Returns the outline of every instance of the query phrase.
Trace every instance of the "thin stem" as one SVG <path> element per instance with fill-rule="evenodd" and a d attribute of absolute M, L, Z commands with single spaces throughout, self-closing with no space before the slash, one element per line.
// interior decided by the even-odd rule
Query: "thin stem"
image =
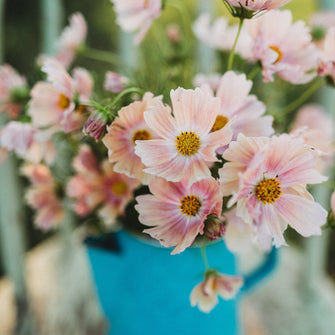
<path fill-rule="evenodd" d="M 107 106 L 107 108 L 111 109 L 113 107 L 125 96 L 128 94 L 133 93 L 137 93 L 141 95 L 142 96 L 144 92 L 142 89 L 135 87 L 131 87 L 127 89 L 126 89 L 119 94 L 113 101 L 110 105 Z"/>
<path fill-rule="evenodd" d="M 203 244 L 200 249 L 202 258 L 204 263 L 205 269 L 206 271 L 210 269 L 210 268 L 207 256 L 206 249 L 206 245 Z"/>
<path fill-rule="evenodd" d="M 260 70 L 261 68 L 259 64 L 258 62 L 250 72 L 247 77 L 248 80 L 253 80 L 256 76 Z"/>
<path fill-rule="evenodd" d="M 121 60 L 119 56 L 111 52 L 106 52 L 108 51 L 94 49 L 85 47 L 85 48 L 81 53 L 82 56 L 95 60 L 104 62 L 109 63 L 113 65 L 119 66 L 122 64 Z"/>
<path fill-rule="evenodd" d="M 276 115 L 277 113 L 280 118 L 281 118 L 285 116 L 295 110 L 299 107 L 306 101 L 318 90 L 326 83 L 324 79 L 317 81 L 312 85 L 301 95 L 295 100 L 289 104 L 283 109 L 278 110 L 270 114 Z"/>
<path fill-rule="evenodd" d="M 228 65 L 227 69 L 228 71 L 232 69 L 233 65 L 234 58 L 236 45 L 240 35 L 244 20 L 243 18 L 240 18 L 238 30 L 233 46 L 229 56 Z"/>

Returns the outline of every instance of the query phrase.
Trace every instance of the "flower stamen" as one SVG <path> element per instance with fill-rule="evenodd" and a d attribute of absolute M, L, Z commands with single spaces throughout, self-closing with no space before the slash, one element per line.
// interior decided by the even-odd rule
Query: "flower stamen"
<path fill-rule="evenodd" d="M 132 141 L 135 145 L 135 141 L 138 140 L 150 140 L 152 138 L 150 133 L 146 130 L 137 130 L 134 134 L 132 138 Z"/>
<path fill-rule="evenodd" d="M 181 132 L 179 136 L 176 136 L 176 140 L 175 140 L 177 151 L 183 155 L 183 156 L 187 155 L 188 156 L 195 154 L 198 150 L 200 146 L 200 139 L 194 132 L 190 131 L 191 132 L 185 131 L 187 132 Z"/>
<path fill-rule="evenodd" d="M 194 216 L 197 214 L 199 209 L 201 205 L 199 200 L 198 199 L 198 198 L 193 195 L 186 195 L 188 196 L 184 196 L 180 201 L 181 205 L 178 207 L 180 208 L 182 213 L 187 215 L 188 216 Z"/>
<path fill-rule="evenodd" d="M 64 110 L 68 108 L 70 105 L 70 100 L 66 95 L 62 94 L 60 94 L 58 102 L 58 106 L 62 109 Z"/>
<path fill-rule="evenodd" d="M 275 178 L 271 178 L 269 179 L 265 179 L 258 184 L 256 188 L 256 194 L 257 198 L 265 204 L 271 204 L 275 203 L 277 199 L 281 196 L 282 193 L 280 185 L 281 185 L 279 181 Z"/>
<path fill-rule="evenodd" d="M 226 116 L 220 115 L 219 114 L 216 118 L 215 122 L 211 130 L 211 132 L 214 132 L 219 130 L 223 128 L 229 121 L 229 120 Z"/>
<path fill-rule="evenodd" d="M 273 50 L 273 51 L 277 53 L 278 57 L 277 55 L 277 58 L 274 63 L 275 64 L 281 61 L 283 57 L 283 54 L 281 50 L 276 46 L 270 46 L 269 48 Z"/>
<path fill-rule="evenodd" d="M 128 187 L 126 183 L 124 181 L 120 180 L 116 181 L 111 185 L 111 187 L 112 193 L 118 196 L 120 196 L 124 195 L 127 191 Z"/>

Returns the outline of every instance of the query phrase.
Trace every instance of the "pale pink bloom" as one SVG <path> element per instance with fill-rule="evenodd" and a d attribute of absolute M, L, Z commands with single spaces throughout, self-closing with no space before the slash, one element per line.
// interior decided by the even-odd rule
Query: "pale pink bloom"
<path fill-rule="evenodd" d="M 334 122 L 332 118 L 326 114 L 322 106 L 317 104 L 309 104 L 304 106 L 299 110 L 291 127 L 292 130 L 290 134 L 296 136 L 303 137 L 304 143 L 312 147 L 314 151 L 317 161 L 317 166 L 320 171 L 324 170 L 325 167 L 331 164 L 334 153 Z"/>
<path fill-rule="evenodd" d="M 212 48 L 228 52 L 232 49 L 238 30 L 238 24 L 230 26 L 228 24 L 228 20 L 224 17 L 218 17 L 211 25 L 211 18 L 209 14 L 203 14 L 197 18 L 193 25 L 193 30 L 197 38 L 202 42 Z M 236 53 L 240 54 L 244 58 L 250 60 L 252 59 L 252 54 L 253 40 L 249 35 L 246 28 L 243 26 L 235 49 Z"/>
<path fill-rule="evenodd" d="M 108 149 L 109 162 L 115 163 L 114 168 L 115 172 L 127 174 L 127 176 L 139 179 L 142 183 L 147 184 L 152 177 L 152 176 L 142 171 L 145 167 L 142 163 L 140 158 L 135 154 L 136 140 L 147 140 L 157 138 L 156 131 L 155 129 L 150 129 L 144 120 L 144 112 L 154 105 L 161 101 L 162 97 L 154 97 L 152 93 L 146 93 L 141 101 L 132 102 L 129 106 L 124 107 L 119 111 L 118 115 L 108 128 L 108 132 L 103 138 L 103 142 Z"/>
<path fill-rule="evenodd" d="M 273 117 L 268 115 L 264 117 L 265 109 L 265 105 L 256 98 L 258 97 L 249 94 L 253 84 L 251 80 L 247 80 L 245 74 L 237 74 L 232 71 L 228 71 L 221 77 L 219 85 L 216 92 L 216 97 L 220 98 L 221 103 L 219 116 L 218 116 L 214 125 L 214 129 L 219 129 L 225 126 L 225 124 L 231 121 L 231 128 L 233 132 L 232 140 L 236 139 L 238 134 L 242 133 L 247 136 L 269 136 L 273 134 L 274 130 L 272 127 Z M 203 89 L 207 89 L 213 94 L 215 93 L 209 90 L 209 87 L 202 86 Z"/>
<path fill-rule="evenodd" d="M 335 192 L 333 192 L 331 196 L 331 204 L 330 202 L 331 206 L 331 209 L 334 214 L 335 212 Z"/>
<path fill-rule="evenodd" d="M 256 12 L 273 9 L 280 8 L 292 0 L 224 0 L 225 2 L 234 7 L 247 9 L 249 11 L 258 11 Z"/>
<path fill-rule="evenodd" d="M 214 178 L 210 177 L 196 182 L 189 186 L 186 180 L 178 183 L 168 182 L 161 178 L 155 178 L 149 184 L 150 192 L 154 195 L 143 195 L 136 197 L 138 204 L 134 206 L 139 213 L 139 220 L 142 224 L 153 227 L 143 231 L 159 241 L 164 247 L 175 247 L 171 254 L 180 253 L 192 244 L 198 234 L 204 234 L 204 222 L 210 213 L 220 217 L 222 205 L 222 197 L 220 192 L 218 183 Z"/>
<path fill-rule="evenodd" d="M 40 164 L 36 165 L 25 165 L 22 169 L 22 174 L 26 176 L 30 181 L 32 185 L 28 190 L 25 197 L 28 204 L 37 211 L 34 219 L 35 225 L 41 229 L 46 231 L 54 228 L 60 225 L 64 214 L 61 204 L 55 193 L 55 183 L 50 171 L 46 166 Z"/>
<path fill-rule="evenodd" d="M 186 90 L 180 87 L 176 90 L 171 90 L 170 94 L 173 108 L 173 117 L 171 114 L 170 108 L 159 102 L 149 110 L 144 113 L 144 118 L 150 129 L 154 130 L 160 138 L 146 141 L 137 141 L 135 149 L 136 154 L 141 157 L 142 161 L 147 168 L 144 171 L 153 175 L 162 177 L 169 181 L 179 182 L 186 177 L 189 184 L 211 176 L 207 163 L 217 162 L 216 151 L 219 147 L 227 145 L 231 139 L 232 133 L 229 124 L 217 131 L 211 131 L 217 117 L 220 111 L 220 100 L 212 96 L 208 93 L 198 88 L 194 90 Z"/>
<path fill-rule="evenodd" d="M 106 74 L 104 85 L 105 90 L 109 91 L 113 93 L 117 94 L 121 92 L 125 89 L 127 84 L 129 83 L 129 79 L 115 72 L 109 71 Z"/>
<path fill-rule="evenodd" d="M 110 0 L 114 4 L 114 8 L 117 15 L 117 22 L 124 31 L 129 32 L 137 32 L 134 42 L 138 44 L 141 42 L 147 33 L 154 19 L 158 18 L 161 14 L 162 0 Z"/>
<path fill-rule="evenodd" d="M 18 103 L 14 101 L 12 95 L 15 90 L 25 88 L 26 86 L 26 82 L 25 78 L 21 76 L 8 64 L 3 64 L 5 65 L 0 66 L 0 112 L 7 112 L 10 117 L 13 118 L 17 117 L 19 113 L 22 106 Z"/>
<path fill-rule="evenodd" d="M 326 221 L 327 213 L 319 204 L 315 202 L 306 189 L 306 184 L 313 184 L 320 183 L 327 179 L 319 174 L 315 167 L 315 159 L 311 149 L 300 139 L 293 138 L 289 135 L 273 136 L 267 143 L 259 149 L 259 141 L 256 145 L 253 138 L 238 137 L 237 142 L 223 154 L 223 158 L 229 161 L 231 166 L 220 168 L 220 178 L 224 181 L 222 186 L 228 182 L 231 169 L 235 165 L 238 175 L 239 183 L 236 196 L 233 200 L 237 202 L 237 213 L 243 220 L 252 225 L 258 241 L 262 246 L 268 246 L 269 240 L 273 240 L 274 245 L 278 246 L 286 244 L 283 234 L 288 224 L 303 236 L 321 235 L 321 227 Z M 245 152 L 244 148 L 248 145 L 250 149 Z M 234 181 L 236 175 L 232 174 Z"/>
<path fill-rule="evenodd" d="M 196 87 L 201 87 L 205 85 L 210 87 L 211 90 L 216 92 L 220 84 L 222 75 L 218 73 L 215 73 L 207 75 L 205 74 L 199 73 L 194 77 L 193 84 Z"/>
<path fill-rule="evenodd" d="M 335 27 L 335 11 L 328 10 L 326 11 L 320 11 L 313 14 L 309 21 L 309 24 L 313 27 L 320 27 L 325 29 L 326 30 L 332 27 Z"/>
<path fill-rule="evenodd" d="M 78 49 L 84 42 L 86 38 L 87 32 L 87 25 L 85 19 L 81 13 L 75 13 L 69 18 L 70 25 L 66 27 L 63 31 L 61 35 L 56 43 L 57 48 L 57 52 L 55 56 L 56 59 L 67 68 L 71 65 Z"/>
<path fill-rule="evenodd" d="M 237 293 L 243 284 L 243 280 L 242 277 L 236 276 L 231 276 L 224 274 L 219 273 L 215 270 L 210 270 L 206 272 L 204 281 L 195 286 L 192 291 L 190 296 L 191 306 L 197 306 L 202 312 L 209 313 L 218 303 L 218 296 L 219 296 L 226 300 L 234 298 Z"/>
<path fill-rule="evenodd" d="M 292 24 L 292 13 L 288 10 L 281 11 L 279 10 L 274 10 L 263 15 L 248 22 L 248 30 L 254 41 L 253 54 L 254 59 L 261 62 L 263 77 L 265 82 L 273 81 L 273 75 L 276 74 L 283 79 L 294 84 L 300 84 L 310 82 L 315 76 L 315 71 L 317 67 L 318 51 L 316 47 L 311 41 L 311 37 L 310 30 L 303 21 L 298 21 Z"/>
<path fill-rule="evenodd" d="M 323 47 L 321 51 L 320 57 L 320 61 L 318 67 L 318 75 L 321 76 L 326 76 L 330 77 L 334 85 L 335 83 L 335 26 L 331 28 L 330 28 L 326 35 L 326 36 L 323 43 Z"/>
<path fill-rule="evenodd" d="M 224 240 L 227 247 L 232 253 L 237 254 L 245 254 L 249 252 L 255 246 L 254 239 L 255 239 L 254 234 L 252 230 L 252 226 L 245 222 L 241 217 L 237 216 L 236 207 L 235 207 L 224 213 L 226 227 L 226 231 L 224 235 Z M 264 249 L 268 249 L 272 246 L 269 244 L 268 248 Z"/>

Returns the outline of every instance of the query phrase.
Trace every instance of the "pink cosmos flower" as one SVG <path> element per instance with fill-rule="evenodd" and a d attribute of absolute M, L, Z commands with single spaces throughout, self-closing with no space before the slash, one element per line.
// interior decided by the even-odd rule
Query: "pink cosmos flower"
<path fill-rule="evenodd" d="M 45 231 L 58 227 L 61 224 L 64 214 L 61 204 L 55 193 L 55 184 L 50 171 L 45 165 L 40 164 L 38 165 L 26 165 L 22 168 L 22 172 L 30 181 L 33 185 L 28 190 L 25 197 L 28 204 L 37 211 L 34 221 L 37 227 Z"/>
<path fill-rule="evenodd" d="M 331 28 L 330 28 L 326 35 L 326 36 L 323 43 L 323 48 L 322 48 L 320 57 L 321 57 L 318 67 L 318 75 L 321 76 L 325 76 L 330 77 L 334 85 L 335 83 L 335 26 Z"/>
<path fill-rule="evenodd" d="M 47 75 L 48 82 L 38 82 L 33 88 L 31 92 L 32 98 L 29 103 L 28 113 L 31 117 L 33 126 L 38 127 L 54 127 L 56 132 L 59 128 L 66 132 L 71 132 L 77 130 L 81 127 L 84 120 L 83 111 L 85 112 L 85 108 L 81 108 L 81 103 L 87 102 L 92 91 L 93 84 L 92 79 L 86 70 L 82 69 L 74 69 L 74 78 L 72 79 L 63 66 L 57 61 L 53 59 L 47 59 L 42 69 Z M 75 104 L 74 99 L 76 94 L 78 95 L 79 103 Z"/>
<path fill-rule="evenodd" d="M 315 77 L 313 70 L 317 69 L 318 50 L 311 41 L 310 31 L 303 21 L 298 21 L 292 24 L 292 13 L 288 10 L 281 11 L 275 10 L 267 13 L 266 14 L 248 22 L 248 30 L 254 41 L 253 54 L 254 59 L 260 61 L 262 65 L 263 71 L 262 71 L 265 82 L 273 81 L 273 76 L 275 73 L 283 79 L 294 84 L 298 84 L 307 83 Z"/>
<path fill-rule="evenodd" d="M 291 135 L 303 138 L 305 144 L 311 146 L 314 150 L 315 158 L 316 156 L 317 167 L 319 171 L 323 171 L 328 166 L 332 163 L 332 159 L 334 154 L 334 126 L 332 118 L 326 114 L 321 105 L 315 104 L 309 104 L 302 107 L 298 112 L 292 126 Z"/>
<path fill-rule="evenodd" d="M 228 24 L 228 20 L 224 17 L 220 17 L 211 24 L 211 18 L 209 14 L 203 14 L 197 18 L 193 25 L 193 30 L 197 38 L 202 42 L 212 48 L 228 52 L 232 49 L 238 30 L 238 24 L 230 26 Z M 240 54 L 243 58 L 248 60 L 252 59 L 252 54 L 253 40 L 249 35 L 246 28 L 243 26 L 235 49 L 236 53 Z"/>
<path fill-rule="evenodd" d="M 136 197 L 138 204 L 134 207 L 139 213 L 139 220 L 142 224 L 153 227 L 143 231 L 159 241 L 164 247 L 175 247 L 171 254 L 175 254 L 181 252 L 191 245 L 198 234 L 203 234 L 204 225 L 207 215 L 212 214 L 220 217 L 222 205 L 222 197 L 220 192 L 218 182 L 211 177 L 194 183 L 189 186 L 185 180 L 181 182 L 177 183 L 168 182 L 161 178 L 155 178 L 149 184 L 150 192 L 154 195 L 143 195 Z"/>
<path fill-rule="evenodd" d="M 220 100 L 212 96 L 208 93 L 198 88 L 194 90 L 186 90 L 180 87 L 176 90 L 172 90 L 170 94 L 173 108 L 173 118 L 169 107 L 165 106 L 161 102 L 157 102 L 156 105 L 144 113 L 144 118 L 150 129 L 154 130 L 160 138 L 146 141 L 137 141 L 135 149 L 136 154 L 141 157 L 142 161 L 147 168 L 144 171 L 153 175 L 162 177 L 169 181 L 177 182 L 186 177 L 189 184 L 194 182 L 211 176 L 207 163 L 217 162 L 216 149 L 229 143 L 232 133 L 229 124 L 217 131 L 212 131 L 216 119 L 219 114 L 220 108 Z"/>
<path fill-rule="evenodd" d="M 217 91 L 218 88 L 220 84 L 222 75 L 218 73 L 214 73 L 206 75 L 207 74 L 204 74 L 200 73 L 196 75 L 193 80 L 193 85 L 196 87 L 209 86 L 209 88 L 213 91 Z"/>
<path fill-rule="evenodd" d="M 77 173 L 75 176 L 71 178 L 67 186 L 67 195 L 75 200 L 74 209 L 77 214 L 81 216 L 86 216 L 99 206 L 101 206 L 97 214 L 103 219 L 105 225 L 111 228 L 115 222 L 118 215 L 123 215 L 126 206 L 133 197 L 133 191 L 138 185 L 138 181 L 125 175 L 114 172 L 113 165 L 106 161 L 98 165 L 95 157 L 89 146 L 83 145 L 80 149 L 78 156 L 74 160 L 73 165 Z"/>
<path fill-rule="evenodd" d="M 70 25 L 66 27 L 63 31 L 56 44 L 57 48 L 57 52 L 55 57 L 64 67 L 68 68 L 72 63 L 78 49 L 81 45 L 85 41 L 87 33 L 87 25 L 85 19 L 81 13 L 75 13 L 69 18 Z"/>
<path fill-rule="evenodd" d="M 226 300 L 234 298 L 236 294 L 243 284 L 243 278 L 236 276 L 231 276 L 219 273 L 215 270 L 208 270 L 205 275 L 205 280 L 200 283 L 194 287 L 191 293 L 190 298 L 191 304 L 194 308 L 197 304 L 199 309 L 203 312 L 208 313 L 218 304 L 218 296 L 219 296 Z"/>
<path fill-rule="evenodd" d="M 224 0 L 226 3 L 234 7 L 238 8 L 242 8 L 248 11 L 257 12 L 279 8 L 291 1 L 292 0 Z"/>
<path fill-rule="evenodd" d="M 22 105 L 14 101 L 12 95 L 15 90 L 25 88 L 26 86 L 26 82 L 25 78 L 21 76 L 8 64 L 3 64 L 5 65 L 0 66 L 0 112 L 7 112 L 10 118 L 16 118 L 20 112 Z"/>
<path fill-rule="evenodd" d="M 284 134 L 267 140 L 263 139 L 263 143 L 267 142 L 264 146 L 259 146 L 262 140 L 258 139 L 239 136 L 236 142 L 223 154 L 223 158 L 229 161 L 228 166 L 224 165 L 219 171 L 223 190 L 226 185 L 236 187 L 236 173 L 238 177 L 238 185 L 234 199 L 237 203 L 237 214 L 246 222 L 252 225 L 259 243 L 263 246 L 268 246 L 269 240 L 273 240 L 274 245 L 278 246 L 286 244 L 283 234 L 288 224 L 304 237 L 321 234 L 321 227 L 326 221 L 327 213 L 312 197 L 306 190 L 306 184 L 314 184 L 322 182 L 327 179 L 319 174 L 315 167 L 315 160 L 310 148 L 302 143 L 303 141 Z M 232 185 L 229 185 L 230 176 L 232 176 Z M 235 166 L 236 172 L 232 173 Z"/>
<path fill-rule="evenodd" d="M 103 142 L 108 149 L 109 162 L 115 163 L 114 168 L 115 172 L 127 174 L 127 176 L 139 179 L 142 183 L 147 184 L 152 177 L 152 176 L 142 171 L 145 167 L 142 163 L 140 158 L 135 154 L 136 140 L 148 140 L 153 138 L 157 138 L 156 131 L 149 128 L 144 119 L 144 112 L 154 105 L 161 101 L 162 97 L 154 97 L 152 93 L 146 93 L 141 101 L 137 101 L 123 108 L 119 111 L 118 115 L 108 128 L 108 132 L 103 138 Z"/>
<path fill-rule="evenodd" d="M 335 11 L 325 10 L 327 11 L 320 11 L 313 14 L 309 21 L 309 24 L 313 27 L 321 27 L 325 29 L 326 30 L 332 27 L 335 27 Z"/>
<path fill-rule="evenodd" d="M 228 71 L 221 77 L 219 85 L 216 92 L 216 97 L 220 98 L 221 103 L 220 112 L 216 119 L 215 123 L 213 127 L 216 130 L 220 129 L 226 125 L 231 120 L 231 128 L 233 132 L 232 140 L 236 139 L 238 134 L 241 133 L 247 136 L 269 136 L 273 134 L 275 130 L 272 128 L 273 116 L 264 116 L 265 110 L 265 105 L 257 99 L 257 97 L 249 94 L 252 87 L 252 80 L 247 80 L 245 74 L 237 74 L 232 71 Z M 215 93 L 207 86 L 204 85 L 200 88 L 208 90 L 211 94 Z"/>
<path fill-rule="evenodd" d="M 109 71 L 106 74 L 106 76 L 104 86 L 105 90 L 109 91 L 113 93 L 117 94 L 123 91 L 128 83 L 129 83 L 129 79 L 115 72 Z"/>
<path fill-rule="evenodd" d="M 110 0 L 114 5 L 115 10 L 117 15 L 117 21 L 120 26 L 124 31 L 128 32 L 132 32 L 137 31 L 137 35 L 135 37 L 135 44 L 139 44 L 143 39 L 147 33 L 154 19 L 155 19 L 161 15 L 161 10 L 162 4 L 161 0 Z"/>

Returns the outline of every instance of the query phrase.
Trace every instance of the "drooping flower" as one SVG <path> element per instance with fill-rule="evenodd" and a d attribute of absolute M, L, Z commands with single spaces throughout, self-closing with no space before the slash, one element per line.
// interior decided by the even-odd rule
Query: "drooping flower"
<path fill-rule="evenodd" d="M 206 271 L 204 281 L 195 286 L 192 291 L 190 296 L 191 306 L 197 306 L 202 312 L 209 313 L 218 303 L 218 296 L 219 296 L 226 300 L 234 298 L 236 294 L 244 283 L 242 277 L 236 276 L 232 276 L 224 274 L 219 273 L 215 270 L 211 270 Z"/>
<path fill-rule="evenodd" d="M 169 107 L 165 106 L 160 102 L 144 113 L 144 118 L 150 129 L 154 130 L 160 138 L 146 141 L 137 141 L 135 151 L 147 168 L 144 171 L 153 175 L 162 177 L 169 181 L 177 182 L 186 177 L 190 185 L 194 182 L 211 176 L 207 163 L 217 162 L 216 149 L 229 143 L 232 134 L 229 124 L 217 131 L 211 131 L 213 127 L 220 110 L 220 100 L 212 96 L 208 93 L 198 88 L 194 90 L 186 90 L 180 87 L 176 90 L 172 90 L 170 94 L 173 108 L 173 118 Z"/>
<path fill-rule="evenodd" d="M 280 8 L 292 0 L 222 0 L 226 2 L 230 9 L 231 15 L 239 17 L 249 19 L 253 17 L 253 16 L 259 12 Z"/>
<path fill-rule="evenodd" d="M 127 84 L 129 83 L 129 79 L 115 72 L 109 71 L 106 74 L 104 85 L 105 90 L 109 91 L 113 93 L 117 94 L 121 92 L 125 89 Z"/>
<path fill-rule="evenodd" d="M 26 82 L 25 78 L 21 76 L 8 64 L 3 64 L 5 65 L 0 66 L 0 112 L 6 112 L 10 118 L 16 118 L 18 115 L 22 107 L 20 103 L 17 101 L 15 99 L 16 92 L 26 89 Z"/>
<path fill-rule="evenodd" d="M 114 168 L 115 172 L 123 173 L 131 177 L 139 179 L 142 183 L 147 184 L 152 177 L 143 171 L 145 167 L 138 156 L 135 154 L 136 140 L 147 140 L 157 138 L 156 131 L 149 128 L 144 119 L 144 112 L 161 100 L 161 97 L 154 97 L 152 93 L 146 93 L 141 101 L 137 101 L 123 108 L 119 111 L 118 115 L 108 128 L 108 132 L 103 138 L 103 142 L 108 149 L 109 162 L 115 163 Z"/>
<path fill-rule="evenodd" d="M 274 130 L 272 127 L 273 117 L 268 115 L 264 117 L 265 109 L 265 105 L 256 98 L 258 97 L 249 94 L 252 87 L 252 80 L 247 80 L 245 74 L 237 74 L 232 71 L 228 71 L 222 76 L 216 92 L 216 97 L 220 98 L 220 112 L 214 124 L 213 129 L 217 130 L 222 128 L 231 120 L 231 128 L 233 132 L 232 140 L 236 139 L 238 134 L 242 133 L 247 136 L 269 136 L 273 134 Z M 215 93 L 207 86 L 203 85 L 201 89 L 206 89 L 213 94 Z"/>
<path fill-rule="evenodd" d="M 83 112 L 86 111 L 82 104 L 88 101 L 91 93 L 93 84 L 92 79 L 85 69 L 75 69 L 73 80 L 61 63 L 53 59 L 47 59 L 42 69 L 47 75 L 48 82 L 40 82 L 36 83 L 31 92 L 32 98 L 29 103 L 28 113 L 31 117 L 33 126 L 38 127 L 54 127 L 56 131 L 60 129 L 68 133 L 80 129 L 84 121 L 84 117 Z"/>
<path fill-rule="evenodd" d="M 202 42 L 208 46 L 215 49 L 224 51 L 228 52 L 232 49 L 238 30 L 238 24 L 230 26 L 228 24 L 228 20 L 224 17 L 218 17 L 211 25 L 211 18 L 209 14 L 203 14 L 197 18 L 193 25 L 193 30 L 197 38 Z M 248 33 L 246 28 L 243 26 L 241 30 L 239 38 L 236 45 L 235 52 L 240 55 L 245 59 L 252 59 L 252 53 L 253 41 L 251 37 Z"/>
<path fill-rule="evenodd" d="M 219 170 L 222 189 L 227 185 L 235 194 L 232 201 L 237 202 L 237 215 L 252 226 L 258 240 L 262 246 L 267 246 L 272 239 L 275 246 L 286 244 L 283 234 L 288 224 L 304 237 L 321 234 L 321 227 L 326 221 L 327 213 L 319 204 L 315 202 L 306 189 L 306 184 L 314 184 L 319 183 L 327 179 L 319 174 L 315 167 L 315 159 L 311 149 L 303 143 L 302 139 L 293 138 L 285 134 L 278 137 L 275 136 L 267 140 L 263 138 L 247 138 L 242 135 L 223 153 L 223 158 L 230 161 Z M 260 146 L 262 140 L 264 144 Z"/>
<path fill-rule="evenodd" d="M 81 45 L 85 41 L 87 33 L 87 25 L 85 19 L 81 13 L 75 13 L 69 18 L 70 25 L 66 27 L 63 31 L 61 35 L 56 43 L 57 51 L 55 57 L 64 67 L 68 68 L 73 61 L 77 51 Z"/>
<path fill-rule="evenodd" d="M 313 153 L 315 154 L 318 171 L 322 171 L 331 164 L 334 153 L 334 126 L 332 118 L 326 114 L 322 106 L 317 104 L 309 104 L 300 108 L 291 126 L 293 130 L 289 133 L 293 136 L 297 136 L 303 138 L 305 144 L 309 145 L 314 149 Z"/>
<path fill-rule="evenodd" d="M 138 45 L 143 39 L 147 33 L 153 21 L 161 15 L 162 4 L 161 0 L 110 0 L 114 5 L 115 10 L 117 15 L 117 22 L 124 31 L 129 32 L 137 32 L 134 42 Z"/>
<path fill-rule="evenodd" d="M 83 145 L 80 149 L 78 155 L 74 160 L 73 165 L 77 174 L 71 178 L 67 186 L 67 195 L 75 200 L 74 207 L 75 212 L 81 216 L 85 216 L 91 213 L 100 206 L 98 213 L 106 227 L 113 228 L 117 216 L 124 214 L 125 207 L 133 197 L 133 191 L 138 185 L 138 181 L 125 175 L 114 172 L 113 165 L 107 161 L 103 161 L 101 165 L 98 164 L 94 155 L 89 146 Z"/>
<path fill-rule="evenodd" d="M 36 226 L 45 231 L 56 228 L 61 224 L 64 214 L 60 201 L 55 192 L 55 183 L 50 171 L 49 168 L 41 164 L 35 165 L 27 164 L 22 169 L 22 174 L 26 176 L 30 181 L 32 185 L 28 190 L 25 197 L 28 204 L 37 211 L 34 220 Z"/>
<path fill-rule="evenodd" d="M 210 213 L 220 217 L 222 205 L 222 199 L 218 183 L 213 177 L 196 182 L 189 186 L 186 180 L 178 183 L 168 182 L 161 178 L 155 178 L 149 184 L 149 188 L 152 195 L 142 195 L 135 198 L 138 203 L 135 208 L 139 213 L 139 220 L 142 224 L 152 227 L 143 231 L 159 241 L 164 247 L 175 247 L 171 254 L 180 253 L 192 244 L 197 235 L 204 233 L 204 222 Z"/>
<path fill-rule="evenodd" d="M 248 30 L 254 41 L 253 54 L 253 58 L 261 62 L 263 77 L 265 82 L 273 81 L 273 75 L 276 74 L 283 79 L 294 84 L 300 84 L 310 82 L 315 76 L 315 71 L 317 67 L 318 51 L 314 44 L 310 41 L 312 40 L 310 30 L 303 21 L 298 21 L 292 24 L 292 13 L 288 10 L 281 11 L 275 10 L 248 22 Z"/>

